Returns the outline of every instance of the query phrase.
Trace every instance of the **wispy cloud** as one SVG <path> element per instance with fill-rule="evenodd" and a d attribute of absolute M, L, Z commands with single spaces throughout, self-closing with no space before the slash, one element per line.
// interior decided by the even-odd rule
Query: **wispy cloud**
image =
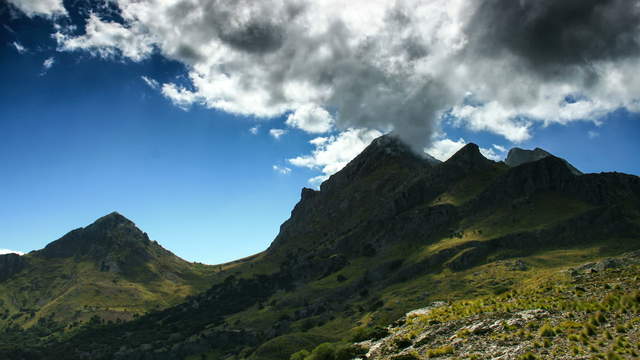
<path fill-rule="evenodd" d="M 269 132 L 269 134 L 277 140 L 278 140 L 284 135 L 287 133 L 287 130 L 281 129 L 270 129 Z"/>
<path fill-rule="evenodd" d="M 589 132 L 588 130 L 588 135 L 589 139 L 594 139 L 600 136 L 600 133 L 596 131 L 592 130 L 590 130 Z"/>
<path fill-rule="evenodd" d="M 42 68 L 40 75 L 42 76 L 46 74 L 51 68 L 54 64 L 55 62 L 55 58 L 53 57 L 49 57 L 43 61 Z"/>
<path fill-rule="evenodd" d="M 27 50 L 23 45 L 22 45 L 18 42 L 13 40 L 12 45 L 18 52 L 18 53 L 22 54 L 28 51 Z"/>
<path fill-rule="evenodd" d="M 285 175 L 291 173 L 292 170 L 290 168 L 282 166 L 274 165 L 273 164 L 272 169 L 275 171 L 280 174 Z"/>
<path fill-rule="evenodd" d="M 146 76 L 141 76 L 141 79 L 151 88 L 155 90 L 158 90 L 160 87 L 160 85 L 158 81 L 154 79 L 150 78 Z"/>
<path fill-rule="evenodd" d="M 259 127 L 261 126 L 257 125 L 252 127 L 249 129 L 249 132 L 253 135 L 257 135 L 259 131 Z"/>

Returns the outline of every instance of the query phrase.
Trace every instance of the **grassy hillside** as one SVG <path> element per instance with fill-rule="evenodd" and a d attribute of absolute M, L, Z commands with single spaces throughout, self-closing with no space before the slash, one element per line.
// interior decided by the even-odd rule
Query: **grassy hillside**
<path fill-rule="evenodd" d="M 96 317 L 105 322 L 127 321 L 153 310 L 163 309 L 181 302 L 187 297 L 209 288 L 220 266 L 216 267 L 184 261 L 150 240 L 130 222 L 123 218 L 110 221 L 116 215 L 109 215 L 86 228 L 74 231 L 40 251 L 35 251 L 21 257 L 23 269 L 0 282 L 0 330 L 17 326 L 29 329 L 43 319 L 59 322 L 65 328 L 73 328 Z M 50 256 L 52 246 L 58 252 L 72 252 L 70 256 Z M 85 242 L 91 247 L 78 251 L 79 244 Z"/>

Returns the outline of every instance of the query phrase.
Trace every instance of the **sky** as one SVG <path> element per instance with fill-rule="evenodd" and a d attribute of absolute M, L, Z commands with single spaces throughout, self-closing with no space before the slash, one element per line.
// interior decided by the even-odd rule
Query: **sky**
<path fill-rule="evenodd" d="M 511 147 L 542 148 L 566 159 L 583 172 L 616 171 L 639 175 L 640 163 L 634 155 L 640 153 L 640 77 L 634 76 L 640 64 L 640 6 L 638 1 L 467 0 L 395 1 L 323 1 L 109 0 L 102 1 L 8 0 L 0 5 L 0 253 L 32 251 L 115 210 L 122 213 L 169 250 L 188 260 L 212 264 L 234 260 L 266 249 L 300 197 L 301 187 L 315 187 L 341 168 L 375 138 L 391 130 L 418 152 L 426 152 L 444 161 L 467 142 L 476 142 L 485 156 L 500 162 Z"/>

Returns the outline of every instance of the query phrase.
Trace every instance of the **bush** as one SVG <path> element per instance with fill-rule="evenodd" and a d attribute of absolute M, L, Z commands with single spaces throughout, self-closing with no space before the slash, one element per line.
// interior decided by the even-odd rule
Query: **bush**
<path fill-rule="evenodd" d="M 530 352 L 523 355 L 518 359 L 521 360 L 536 360 L 538 359 L 535 355 Z"/>
<path fill-rule="evenodd" d="M 549 325 L 547 323 L 540 328 L 540 336 L 545 337 L 554 337 L 556 334 L 555 330 Z"/>
<path fill-rule="evenodd" d="M 310 355 L 309 351 L 305 350 L 301 350 L 291 355 L 290 360 L 304 360 Z"/>
<path fill-rule="evenodd" d="M 335 360 L 336 356 L 336 349 L 334 344 L 330 343 L 324 343 L 317 346 L 310 354 L 305 360 Z"/>
<path fill-rule="evenodd" d="M 447 355 L 453 354 L 454 350 L 454 349 L 451 345 L 447 345 L 437 348 L 428 350 L 427 355 L 428 358 L 434 358 L 442 356 Z"/>
<path fill-rule="evenodd" d="M 373 327 L 363 327 L 355 328 L 352 332 L 351 341 L 355 342 L 359 342 L 371 339 L 372 340 L 377 340 L 385 337 L 389 335 L 389 331 L 384 327 L 378 326 Z"/>

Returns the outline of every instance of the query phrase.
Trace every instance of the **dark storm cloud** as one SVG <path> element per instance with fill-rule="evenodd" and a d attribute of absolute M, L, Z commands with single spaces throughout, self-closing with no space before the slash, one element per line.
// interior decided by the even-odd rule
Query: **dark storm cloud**
<path fill-rule="evenodd" d="M 483 56 L 501 57 L 507 51 L 521 58 L 535 70 L 542 72 L 554 71 L 561 67 L 579 65 L 587 65 L 591 62 L 637 56 L 640 52 L 640 46 L 637 35 L 640 23 L 640 8 L 638 1 L 623 0 L 484 0 L 465 29 L 471 40 L 471 50 Z"/>
<path fill-rule="evenodd" d="M 256 20 L 244 25 L 242 28 L 229 31 L 223 29 L 220 33 L 220 39 L 235 49 L 251 53 L 263 53 L 272 52 L 279 49 L 283 45 L 284 39 L 284 28 L 275 24 L 260 20 Z"/>

